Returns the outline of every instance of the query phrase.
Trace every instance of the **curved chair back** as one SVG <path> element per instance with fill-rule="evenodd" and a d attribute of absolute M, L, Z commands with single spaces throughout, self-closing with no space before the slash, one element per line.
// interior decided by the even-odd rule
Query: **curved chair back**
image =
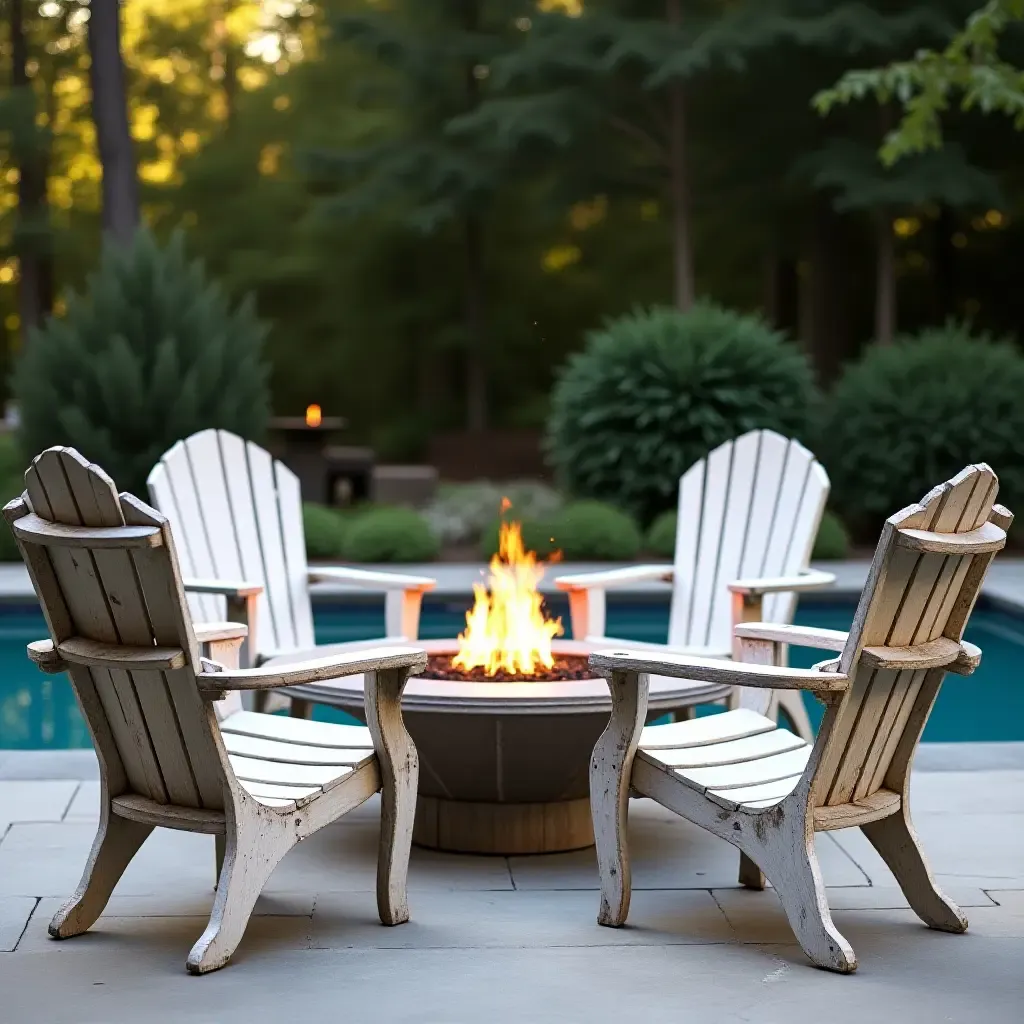
<path fill-rule="evenodd" d="M 184 576 L 212 580 L 236 580 L 260 584 L 265 588 L 257 601 L 260 650 L 281 651 L 311 648 L 315 645 L 299 482 L 294 473 L 259 446 L 227 431 L 208 429 L 195 434 L 169 448 L 151 472 L 147 481 L 152 501 L 173 523 Z M 196 622 L 220 621 L 226 617 L 223 597 L 189 593 L 188 601 Z"/>
<path fill-rule="evenodd" d="M 680 478 L 673 592 L 668 641 L 671 645 L 712 647 L 727 651 L 731 648 L 732 607 L 728 583 L 740 579 L 793 576 L 807 569 L 830 486 L 824 468 L 804 446 L 769 430 L 756 430 L 724 443 L 692 467 Z M 795 610 L 796 594 L 790 592 L 765 595 L 763 609 L 763 621 L 789 623 Z"/>

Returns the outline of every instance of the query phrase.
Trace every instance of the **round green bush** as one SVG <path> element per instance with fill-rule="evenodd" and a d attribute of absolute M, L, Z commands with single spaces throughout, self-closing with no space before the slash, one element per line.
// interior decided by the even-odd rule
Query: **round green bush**
<path fill-rule="evenodd" d="M 433 560 L 439 552 L 439 544 L 424 517 L 411 509 L 379 507 L 357 514 L 348 525 L 344 548 L 346 559 L 357 562 L 419 562 Z"/>
<path fill-rule="evenodd" d="M 611 505 L 593 500 L 583 500 L 567 504 L 552 521 L 553 546 L 561 552 L 564 559 L 573 561 L 604 560 L 614 561 L 635 559 L 641 547 L 642 535 L 637 523 L 630 515 Z"/>
<path fill-rule="evenodd" d="M 826 510 L 822 519 L 812 552 L 812 560 L 840 560 L 848 557 L 850 545 L 849 535 L 843 523 L 833 511 Z"/>
<path fill-rule="evenodd" d="M 72 445 L 110 474 L 120 488 L 145 496 L 147 473 L 173 443 L 203 428 L 222 428 L 256 440 L 263 434 L 269 414 L 268 372 L 261 353 L 266 329 L 258 322 L 250 299 L 232 309 L 225 294 L 207 279 L 200 263 L 188 262 L 180 233 L 163 247 L 143 228 L 130 245 L 105 244 L 98 271 L 90 276 L 86 295 L 70 295 L 65 316 L 49 318 L 43 328 L 32 333 L 16 368 L 12 385 L 22 416 L 21 448 L 31 456 L 53 445 Z"/>
<path fill-rule="evenodd" d="M 789 436 L 805 437 L 816 397 L 809 360 L 796 346 L 758 319 L 702 302 L 686 313 L 662 307 L 635 311 L 589 334 L 585 350 L 570 358 L 554 388 L 546 441 L 548 456 L 564 489 L 581 497 L 612 500 L 646 523 L 675 504 L 679 478 L 691 465 L 721 443 L 755 428 L 770 428 Z"/>
<path fill-rule="evenodd" d="M 653 554 L 670 559 L 674 557 L 675 551 L 675 542 L 678 516 L 676 510 L 670 510 L 662 513 L 654 520 L 646 536 L 646 547 Z"/>
<path fill-rule="evenodd" d="M 885 346 L 874 346 L 841 377 L 823 411 L 816 450 L 833 482 L 831 498 L 856 536 L 865 540 L 875 538 L 885 517 L 920 499 L 929 490 L 972 463 L 987 462 L 1000 477 L 1000 501 L 1012 508 L 1021 506 L 1024 489 L 1024 357 L 1011 342 L 994 340 L 989 335 L 974 335 L 964 326 L 949 324 Z"/>
<path fill-rule="evenodd" d="M 346 523 L 343 517 L 335 510 L 325 506 L 312 503 L 303 503 L 303 520 L 307 559 L 335 559 L 344 557 L 345 549 Z"/>

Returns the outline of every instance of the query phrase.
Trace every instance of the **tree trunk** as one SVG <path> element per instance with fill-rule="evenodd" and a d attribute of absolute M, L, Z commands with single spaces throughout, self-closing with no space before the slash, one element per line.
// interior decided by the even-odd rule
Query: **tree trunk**
<path fill-rule="evenodd" d="M 936 322 L 943 322 L 951 316 L 956 307 L 956 251 L 952 243 L 952 236 L 956 228 L 956 219 L 952 208 L 946 204 L 942 204 L 935 225 L 933 251 L 934 276 L 933 281 L 933 314 Z"/>
<path fill-rule="evenodd" d="M 47 157 L 35 128 L 35 106 L 33 90 L 27 71 L 28 49 L 23 20 L 23 0 L 10 0 L 10 29 L 12 66 L 11 79 L 12 93 L 21 92 L 30 112 L 25 119 L 25 137 L 18 139 L 14 155 L 18 168 L 18 217 L 14 240 L 19 265 L 18 308 L 22 342 L 26 341 L 31 329 L 39 327 L 52 308 L 53 273 L 47 198 Z"/>
<path fill-rule="evenodd" d="M 798 332 L 799 285 L 797 264 L 794 259 L 773 249 L 765 262 L 764 295 L 763 301 L 765 317 L 772 326 L 791 335 Z"/>
<path fill-rule="evenodd" d="M 875 220 L 876 236 L 876 290 L 875 313 L 875 339 L 878 343 L 886 345 L 891 343 L 896 332 L 897 316 L 897 292 L 895 258 L 895 246 L 889 212 L 883 209 L 877 212 Z"/>
<path fill-rule="evenodd" d="M 467 428 L 470 432 L 481 433 L 486 430 L 488 421 L 487 378 L 485 354 L 484 274 L 483 265 L 483 235 L 481 223 L 478 217 L 472 214 L 465 217 L 464 234 L 465 256 L 465 310 L 467 341 L 466 364 L 466 404 Z"/>
<path fill-rule="evenodd" d="M 685 105 L 685 91 L 682 82 L 675 81 L 669 87 L 669 183 L 673 260 L 673 300 L 678 309 L 685 311 L 694 306 L 695 292 L 689 200 L 689 184 L 687 168 Z M 681 0 L 667 0 L 667 18 L 670 25 L 678 28 L 682 22 Z"/>
<path fill-rule="evenodd" d="M 845 363 L 856 355 L 855 324 L 851 315 L 848 287 L 850 276 L 845 262 L 850 246 L 847 222 L 836 214 L 827 198 L 819 194 L 814 197 L 797 277 L 799 293 L 799 336 L 812 361 L 819 381 L 827 386 L 838 377 Z"/>
<path fill-rule="evenodd" d="M 114 0 L 106 0 L 90 5 L 91 16 L 88 22 L 93 119 L 95 124 L 102 172 L 103 224 L 105 232 L 122 244 L 130 243 L 139 222 L 139 208 L 135 157 L 128 123 L 124 68 L 120 48 L 120 4 Z"/>
<path fill-rule="evenodd" d="M 483 433 L 488 424 L 488 408 L 486 356 L 487 343 L 486 332 L 483 226 L 480 213 L 470 210 L 464 217 L 465 280 L 464 307 L 466 327 L 466 416 L 467 428 L 470 432 Z M 465 68 L 465 95 L 467 112 L 476 109 L 480 101 L 480 84 L 476 74 L 476 61 L 471 57 Z M 481 0 L 462 0 L 462 28 L 468 37 L 479 31 Z"/>

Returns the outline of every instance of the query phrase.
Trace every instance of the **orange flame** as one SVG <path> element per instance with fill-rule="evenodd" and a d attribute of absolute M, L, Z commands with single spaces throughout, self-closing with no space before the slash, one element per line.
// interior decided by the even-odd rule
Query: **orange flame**
<path fill-rule="evenodd" d="M 452 660 L 452 666 L 466 670 L 482 667 L 485 675 L 492 676 L 501 670 L 518 675 L 528 675 L 554 664 L 551 648 L 552 637 L 563 635 L 561 619 L 550 620 L 544 616 L 541 594 L 536 589 L 545 572 L 534 553 L 524 549 L 519 522 L 501 523 L 499 538 L 499 553 L 489 562 L 489 588 L 481 584 L 474 584 L 474 607 L 466 614 L 466 630 L 458 636 L 459 652 Z"/>
<path fill-rule="evenodd" d="M 320 426 L 322 422 L 322 413 L 321 406 L 317 404 L 311 404 L 306 407 L 305 420 L 307 426 L 315 428 Z"/>

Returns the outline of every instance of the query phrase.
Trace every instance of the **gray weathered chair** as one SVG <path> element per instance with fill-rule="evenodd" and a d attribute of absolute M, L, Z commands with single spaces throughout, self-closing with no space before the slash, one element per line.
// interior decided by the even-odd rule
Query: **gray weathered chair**
<path fill-rule="evenodd" d="M 1003 546 L 1012 515 L 995 503 L 996 475 L 984 464 L 971 467 L 887 520 L 849 633 L 766 623 L 739 625 L 743 664 L 648 652 L 604 651 L 591 656 L 591 665 L 608 678 L 614 704 L 609 726 L 596 745 L 591 770 L 591 796 L 602 888 L 599 923 L 616 926 L 625 922 L 630 900 L 630 871 L 626 835 L 629 793 L 647 796 L 740 848 L 740 882 L 762 889 L 768 876 L 801 945 L 814 964 L 845 973 L 857 968 L 853 950 L 833 924 L 814 848 L 814 832 L 859 826 L 890 867 L 912 908 L 930 927 L 959 933 L 967 929 L 964 914 L 935 886 L 910 818 L 909 791 L 911 761 L 946 672 L 968 675 L 978 666 L 981 651 L 961 639 L 991 559 Z M 649 673 L 726 683 L 767 694 L 773 689 L 809 689 L 828 708 L 813 746 L 748 708 L 692 721 L 644 728 Z M 839 658 L 805 671 L 780 667 L 779 648 L 787 643 L 839 651 Z"/>
<path fill-rule="evenodd" d="M 377 895 L 381 921 L 395 925 L 408 919 L 406 884 L 418 775 L 418 756 L 402 722 L 400 700 L 409 671 L 425 666 L 426 653 L 409 647 L 388 647 L 294 664 L 282 669 L 238 669 L 238 649 L 247 629 L 233 622 L 194 626 L 184 595 L 171 531 L 166 518 L 128 493 L 119 495 L 109 477 L 70 448 L 51 448 L 35 459 L 25 476 L 26 493 L 4 507 L 42 606 L 51 639 L 30 644 L 29 655 L 45 672 L 68 671 L 98 755 L 101 775 L 100 826 L 79 888 L 49 926 L 53 938 L 68 938 L 87 930 L 101 914 L 116 883 L 155 825 L 215 835 L 219 876 L 210 923 L 186 960 L 189 971 L 202 974 L 225 965 L 240 941 L 254 904 L 273 869 L 293 845 L 382 791 L 382 810 Z M 366 727 L 284 720 L 286 729 L 268 737 L 260 725 L 273 717 L 242 711 L 238 694 L 365 672 Z M 219 725 L 214 702 L 226 704 L 225 723 Z M 210 646 L 210 660 L 200 658 L 200 643 Z"/>

